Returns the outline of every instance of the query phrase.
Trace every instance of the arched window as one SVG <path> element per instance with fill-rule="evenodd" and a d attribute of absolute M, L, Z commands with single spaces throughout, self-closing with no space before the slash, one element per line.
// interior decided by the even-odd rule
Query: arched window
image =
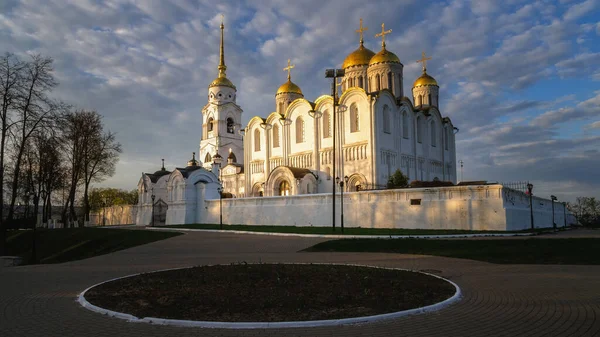
<path fill-rule="evenodd" d="M 383 109 L 383 132 L 386 133 L 390 134 L 391 132 L 391 124 L 389 108 L 386 104 Z"/>
<path fill-rule="evenodd" d="M 393 77 L 392 72 L 388 72 L 387 76 L 388 82 L 388 86 L 387 88 L 392 91 L 393 89 Z"/>
<path fill-rule="evenodd" d="M 281 114 L 284 114 L 284 102 L 280 102 L 279 104 L 279 108 L 278 110 L 280 111 L 277 111 Z"/>
<path fill-rule="evenodd" d="M 279 135 L 279 126 L 276 124 L 274 124 L 272 129 L 273 143 L 273 148 L 277 148 L 280 146 Z"/>
<path fill-rule="evenodd" d="M 423 97 L 424 96 L 420 95 L 418 97 L 418 103 L 417 105 L 419 106 L 423 104 Z"/>
<path fill-rule="evenodd" d="M 212 117 L 211 116 L 208 120 L 207 124 L 207 128 L 209 132 L 212 132 L 213 130 L 213 123 L 214 121 Z"/>
<path fill-rule="evenodd" d="M 327 180 L 331 180 L 331 169 L 330 167 L 326 167 L 326 178 Z"/>
<path fill-rule="evenodd" d="M 359 120 L 360 116 L 356 104 L 352 104 L 350 110 L 350 132 L 358 132 L 360 127 Z"/>
<path fill-rule="evenodd" d="M 364 89 L 366 89 L 363 86 L 363 78 L 364 77 L 360 76 L 358 78 L 358 86 Z"/>
<path fill-rule="evenodd" d="M 422 138 L 423 134 L 422 123 L 423 118 L 420 115 L 417 119 L 417 141 L 418 143 L 422 143 Z"/>
<path fill-rule="evenodd" d="M 261 150 L 260 137 L 260 131 L 257 129 L 255 129 L 254 134 L 254 151 L 257 152 Z"/>
<path fill-rule="evenodd" d="M 304 136 L 304 122 L 301 116 L 296 119 L 296 143 L 303 143 L 305 139 Z"/>
<path fill-rule="evenodd" d="M 323 113 L 322 118 L 322 122 L 323 138 L 327 138 L 331 137 L 331 127 L 330 114 L 328 110 L 327 110 Z"/>
<path fill-rule="evenodd" d="M 205 157 L 205 163 L 209 163 L 212 162 L 212 158 L 210 154 L 211 153 L 207 153 Z"/>
<path fill-rule="evenodd" d="M 409 137 L 409 120 L 408 115 L 406 111 L 403 111 L 402 115 L 403 133 L 403 138 L 408 139 Z"/>
<path fill-rule="evenodd" d="M 290 195 L 290 185 L 288 181 L 286 180 L 285 180 L 281 182 L 279 186 L 280 196 L 286 196 Z"/>
<path fill-rule="evenodd" d="M 431 122 L 430 127 L 431 147 L 436 147 L 437 145 L 436 133 L 436 129 L 435 122 Z"/>
<path fill-rule="evenodd" d="M 347 84 L 348 82 L 348 88 L 352 87 L 353 85 L 353 79 L 351 78 L 349 78 Z"/>
<path fill-rule="evenodd" d="M 444 128 L 444 144 L 445 150 L 448 150 L 449 132 L 449 128 Z"/>
<path fill-rule="evenodd" d="M 234 122 L 233 118 L 227 118 L 227 122 L 226 120 L 227 126 L 227 133 L 233 134 L 234 132 Z"/>
<path fill-rule="evenodd" d="M 430 92 L 428 95 L 428 104 L 431 105 L 432 105 L 432 96 Z"/>
<path fill-rule="evenodd" d="M 380 76 L 378 73 L 375 77 L 375 90 L 378 91 L 380 90 Z"/>

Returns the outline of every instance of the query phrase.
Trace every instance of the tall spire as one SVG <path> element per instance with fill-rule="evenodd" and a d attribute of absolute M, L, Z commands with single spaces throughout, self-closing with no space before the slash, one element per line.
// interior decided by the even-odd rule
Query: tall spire
<path fill-rule="evenodd" d="M 224 15 L 220 15 L 222 16 L 222 21 L 220 27 L 221 31 L 220 50 L 220 62 L 218 67 L 219 73 L 219 77 L 226 77 L 226 70 L 227 68 L 225 64 L 224 57 L 224 25 L 223 21 L 224 19 Z"/>

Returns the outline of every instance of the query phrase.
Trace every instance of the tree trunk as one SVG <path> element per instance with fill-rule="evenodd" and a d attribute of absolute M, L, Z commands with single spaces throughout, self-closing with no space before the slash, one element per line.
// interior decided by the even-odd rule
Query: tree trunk
<path fill-rule="evenodd" d="M 11 201 L 7 217 L 7 221 L 9 222 L 13 220 L 14 214 L 14 208 L 16 201 L 17 196 L 19 179 L 20 169 L 24 148 L 23 144 L 21 144 L 15 164 L 11 192 L 12 190 Z"/>

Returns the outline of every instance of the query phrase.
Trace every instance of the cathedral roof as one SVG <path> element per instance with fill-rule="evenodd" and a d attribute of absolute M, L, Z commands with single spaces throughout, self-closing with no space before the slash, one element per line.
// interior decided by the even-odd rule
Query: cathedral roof
<path fill-rule="evenodd" d="M 401 63 L 400 60 L 397 55 L 389 51 L 384 47 L 383 47 L 381 51 L 376 54 L 370 59 L 369 66 L 381 63 Z"/>
<path fill-rule="evenodd" d="M 193 152 L 193 156 L 192 159 L 187 162 L 187 167 L 193 167 L 198 166 L 199 162 L 195 159 L 195 152 Z"/>
<path fill-rule="evenodd" d="M 422 75 L 416 79 L 416 80 L 413 85 L 413 87 L 424 86 L 438 86 L 438 84 L 436 80 L 431 76 L 426 73 L 426 70 L 424 70 Z"/>
<path fill-rule="evenodd" d="M 369 49 L 364 47 L 363 43 L 361 41 L 359 48 L 354 51 L 347 56 L 342 64 L 342 68 L 345 69 L 350 67 L 364 65 L 368 65 L 372 57 L 375 56 L 375 53 Z"/>
<path fill-rule="evenodd" d="M 277 91 L 277 95 L 285 93 L 293 93 L 303 95 L 303 94 L 299 86 L 294 83 L 289 79 L 286 83 L 282 84 Z"/>

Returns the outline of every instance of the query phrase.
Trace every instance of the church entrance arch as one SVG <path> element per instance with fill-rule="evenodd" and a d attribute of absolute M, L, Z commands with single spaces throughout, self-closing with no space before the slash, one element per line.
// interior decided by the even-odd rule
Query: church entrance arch
<path fill-rule="evenodd" d="M 168 208 L 168 204 L 160 198 L 159 200 L 155 202 L 153 209 L 154 212 L 153 217 L 153 225 L 156 226 L 164 226 L 166 223 L 167 212 Z"/>
<path fill-rule="evenodd" d="M 260 197 L 264 196 L 264 191 L 263 184 L 265 183 L 255 183 L 252 188 L 252 197 Z"/>
<path fill-rule="evenodd" d="M 361 174 L 357 173 L 350 175 L 349 177 L 347 185 L 347 191 L 350 192 L 357 192 L 367 187 L 367 181 L 365 176 Z"/>

